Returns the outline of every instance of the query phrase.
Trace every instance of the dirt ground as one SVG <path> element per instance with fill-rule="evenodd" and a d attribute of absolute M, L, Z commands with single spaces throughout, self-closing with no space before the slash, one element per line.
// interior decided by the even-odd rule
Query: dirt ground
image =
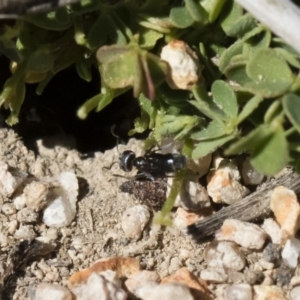
<path fill-rule="evenodd" d="M 19 168 L 38 178 L 56 175 L 64 171 L 73 171 L 79 180 L 79 187 L 78 207 L 76 217 L 70 226 L 63 228 L 49 228 L 41 221 L 31 224 L 35 237 L 45 236 L 50 238 L 55 250 L 43 257 L 35 257 L 23 267 L 24 272 L 20 271 L 17 275 L 16 287 L 13 293 L 13 299 L 33 299 L 35 287 L 40 281 L 55 282 L 66 285 L 68 278 L 75 272 L 91 265 L 98 259 L 115 256 L 129 256 L 138 258 L 143 268 L 157 271 L 162 278 L 185 266 L 197 276 L 205 265 L 202 254 L 205 244 L 199 245 L 175 228 L 166 229 L 149 224 L 144 231 L 141 239 L 137 242 L 126 239 L 121 228 L 121 216 L 124 211 L 131 206 L 138 203 L 134 196 L 120 192 L 119 187 L 127 178 L 116 177 L 112 174 L 128 175 L 120 170 L 117 163 L 109 170 L 103 168 L 118 160 L 118 153 L 115 148 L 104 153 L 97 152 L 83 155 L 74 150 L 68 150 L 68 145 L 72 145 L 73 141 L 71 137 L 65 136 L 57 136 L 44 140 L 37 140 L 38 151 L 37 155 L 27 149 L 19 138 L 12 130 L 0 129 L 0 159 L 13 167 Z M 15 213 L 9 217 L 0 212 L 0 221 L 1 231 L 7 238 L 6 243 L 2 241 L 0 259 L 0 271 L 2 275 L 8 272 L 9 256 L 13 249 L 20 241 L 7 231 L 9 222 L 17 217 Z M 119 145 L 119 152 L 129 148 L 138 154 L 142 153 L 141 142 L 130 140 L 127 146 Z M 1 207 L 3 202 L 11 201 L 13 199 L 1 199 Z"/>

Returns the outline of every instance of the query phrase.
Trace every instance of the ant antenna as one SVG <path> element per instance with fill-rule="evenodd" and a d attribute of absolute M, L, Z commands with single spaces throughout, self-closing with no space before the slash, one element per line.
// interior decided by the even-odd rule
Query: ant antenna
<path fill-rule="evenodd" d="M 117 142 L 116 147 L 119 154 L 120 156 L 121 154 L 118 148 L 119 143 L 120 139 L 120 138 L 114 131 L 114 130 L 116 126 L 115 124 L 113 125 L 112 125 L 111 129 L 111 133 L 115 138 L 116 136 Z M 111 170 L 112 166 L 117 163 L 119 162 L 112 162 L 110 166 L 106 167 L 105 165 L 102 169 Z"/>
<path fill-rule="evenodd" d="M 111 128 L 111 133 L 115 138 L 116 136 L 117 142 L 116 147 L 119 154 L 121 154 L 118 148 L 119 142 L 120 142 L 120 138 L 114 131 L 114 130 L 116 126 L 115 123 Z"/>

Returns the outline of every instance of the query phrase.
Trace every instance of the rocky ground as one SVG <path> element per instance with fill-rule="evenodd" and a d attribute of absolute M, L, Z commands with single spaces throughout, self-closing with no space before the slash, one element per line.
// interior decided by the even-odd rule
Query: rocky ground
<path fill-rule="evenodd" d="M 108 169 L 112 162 L 118 161 L 119 154 L 116 149 L 82 155 L 75 150 L 68 150 L 73 141 L 69 136 L 57 136 L 37 141 L 38 155 L 28 150 L 12 130 L 0 129 L 0 208 L 0 267 L 2 299 L 130 299 L 250 299 L 300 299 L 300 269 L 298 265 L 299 241 L 296 236 L 300 211 L 295 194 L 284 187 L 272 193 L 272 206 L 277 222 L 269 218 L 261 226 L 236 220 L 227 220 L 212 242 L 196 243 L 182 230 L 192 222 L 203 219 L 206 215 L 214 213 L 215 207 L 210 207 L 209 195 L 216 202 L 227 202 L 223 199 L 242 198 L 254 187 L 245 187 L 240 179 L 239 170 L 230 163 L 220 168 L 221 175 L 214 172 L 209 175 L 208 190 L 191 185 L 186 190 L 193 195 L 191 202 L 177 203 L 178 208 L 173 209 L 174 226 L 169 228 L 151 224 L 156 207 L 147 202 L 147 192 L 139 196 L 143 186 L 137 187 L 135 193 L 123 193 L 120 188 L 128 179 L 113 174 L 124 175 L 117 164 Z M 131 139 L 128 145 L 119 145 L 119 152 L 129 149 L 141 154 L 141 143 Z M 224 178 L 230 179 L 230 190 L 219 187 Z M 164 193 L 164 180 L 161 186 L 152 186 L 152 189 Z M 283 217 L 276 212 L 289 209 Z M 149 189 L 149 199 L 153 199 Z M 186 208 L 195 212 L 186 212 Z M 280 201 L 286 198 L 288 202 Z"/>

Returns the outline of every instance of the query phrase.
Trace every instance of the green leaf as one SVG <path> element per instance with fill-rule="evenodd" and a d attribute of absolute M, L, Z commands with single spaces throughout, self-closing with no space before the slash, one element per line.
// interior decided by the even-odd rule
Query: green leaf
<path fill-rule="evenodd" d="M 197 159 L 202 157 L 214 151 L 218 148 L 226 143 L 231 140 L 235 138 L 235 136 L 233 135 L 227 135 L 218 138 L 209 140 L 201 141 L 193 151 L 192 155 L 192 159 Z"/>
<path fill-rule="evenodd" d="M 211 139 L 215 139 L 223 136 L 226 134 L 225 125 L 224 123 L 217 120 L 214 120 L 210 122 L 206 128 L 200 131 L 191 134 L 191 138 L 195 140 L 200 141 Z"/>
<path fill-rule="evenodd" d="M 5 37 L 0 37 L 0 53 L 2 53 L 8 58 L 12 61 L 17 62 L 21 62 L 22 58 L 22 56 L 18 49 L 17 48 L 14 42 L 8 39 L 3 38 Z"/>
<path fill-rule="evenodd" d="M 216 20 L 220 13 L 224 4 L 225 4 L 226 0 L 201 0 L 200 3 L 209 14 L 209 22 L 213 22 Z"/>
<path fill-rule="evenodd" d="M 227 34 L 225 35 L 229 35 L 228 33 L 235 24 L 238 19 L 243 15 L 243 10 L 241 6 L 239 5 L 234 1 L 227 1 L 221 13 L 220 20 L 221 26 L 224 31 Z"/>
<path fill-rule="evenodd" d="M 294 55 L 286 50 L 282 48 L 274 48 L 277 54 L 281 55 L 290 65 L 296 68 L 300 69 L 299 55 Z"/>
<path fill-rule="evenodd" d="M 235 55 L 242 54 L 243 46 L 243 41 L 239 40 L 238 40 L 223 52 L 220 58 L 219 64 L 219 68 L 222 73 L 223 73 L 230 63 L 230 61 Z"/>
<path fill-rule="evenodd" d="M 270 49 L 261 49 L 256 51 L 247 64 L 246 69 L 248 76 L 254 81 L 248 83 L 243 86 L 253 93 L 258 94 L 264 97 L 269 98 L 278 96 L 282 94 L 290 87 L 293 82 L 293 76 L 291 71 L 288 65 L 284 59 L 275 52 L 277 51 Z"/>
<path fill-rule="evenodd" d="M 294 94 L 288 94 L 283 97 L 282 102 L 285 114 L 298 131 L 299 133 L 300 131 L 300 98 L 298 95 Z"/>
<path fill-rule="evenodd" d="M 153 48 L 156 44 L 159 39 L 163 37 L 163 34 L 159 32 L 149 29 L 142 27 L 139 30 L 139 44 L 141 48 L 149 50 Z"/>
<path fill-rule="evenodd" d="M 238 109 L 237 100 L 235 94 L 228 84 L 221 80 L 216 80 L 213 84 L 211 90 L 213 96 L 213 100 L 218 106 L 228 117 L 232 119 L 236 118 L 238 113 Z"/>
<path fill-rule="evenodd" d="M 273 131 L 273 133 L 266 143 L 263 148 L 259 150 L 255 150 L 251 156 L 251 165 L 260 173 L 265 175 L 270 176 L 274 175 L 280 171 L 284 168 L 288 160 L 288 147 L 283 128 L 281 126 Z"/>
<path fill-rule="evenodd" d="M 235 24 L 233 24 L 231 28 L 227 31 L 227 35 L 231 37 L 241 37 L 243 36 L 248 32 L 250 31 L 257 26 L 256 25 L 257 22 L 250 14 L 246 13 L 238 19 L 236 20 Z"/>
<path fill-rule="evenodd" d="M 234 82 L 235 82 L 243 86 L 252 81 L 248 76 L 246 72 L 246 67 L 245 63 L 233 63 L 229 65 L 228 65 L 224 72 L 227 78 Z"/>
<path fill-rule="evenodd" d="M 88 48 L 92 50 L 104 45 L 107 39 L 108 34 L 111 30 L 110 23 L 108 22 L 107 15 L 105 14 L 101 14 L 93 24 L 88 33 L 87 38 L 87 44 Z"/>
<path fill-rule="evenodd" d="M 264 99 L 263 97 L 257 95 L 253 97 L 246 103 L 246 104 L 243 108 L 240 114 L 238 115 L 237 124 L 241 123 L 244 120 L 255 110 Z"/>
<path fill-rule="evenodd" d="M 179 28 L 186 28 L 191 26 L 194 22 L 194 21 L 186 7 L 172 7 L 170 13 L 170 19 L 175 26 Z"/>
<path fill-rule="evenodd" d="M 208 19 L 208 14 L 199 3 L 195 3 L 195 1 L 193 0 L 185 0 L 186 9 L 187 9 L 190 15 L 195 22 L 201 23 L 205 24 Z"/>
<path fill-rule="evenodd" d="M 79 77 L 88 82 L 89 82 L 92 80 L 91 67 L 91 62 L 88 60 L 84 58 L 83 58 L 76 62 L 76 70 L 79 76 Z"/>
<path fill-rule="evenodd" d="M 42 49 L 38 49 L 29 56 L 27 63 L 27 68 L 32 71 L 35 72 L 40 73 L 44 73 L 49 71 L 53 69 L 54 63 L 54 59 L 53 55 L 49 53 L 45 53 Z"/>
<path fill-rule="evenodd" d="M 200 86 L 195 86 L 192 91 L 196 100 L 189 101 L 189 104 L 190 103 L 196 107 L 199 111 L 208 117 L 212 119 L 219 120 L 227 120 L 228 118 L 225 114 L 212 100 L 207 94 L 204 90 L 205 89 L 198 87 Z"/>
<path fill-rule="evenodd" d="M 245 42 L 243 46 L 243 55 L 248 58 L 254 54 L 257 50 L 265 48 L 268 48 L 270 44 L 272 36 L 271 32 L 268 30 L 266 30 L 252 37 Z"/>

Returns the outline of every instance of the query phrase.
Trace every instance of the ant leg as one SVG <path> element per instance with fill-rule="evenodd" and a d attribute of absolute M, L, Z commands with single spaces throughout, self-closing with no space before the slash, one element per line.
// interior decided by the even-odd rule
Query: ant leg
<path fill-rule="evenodd" d="M 141 172 L 137 174 L 133 177 L 136 179 L 147 179 L 153 182 L 155 181 L 155 180 L 154 176 L 149 173 L 145 172 Z"/>

